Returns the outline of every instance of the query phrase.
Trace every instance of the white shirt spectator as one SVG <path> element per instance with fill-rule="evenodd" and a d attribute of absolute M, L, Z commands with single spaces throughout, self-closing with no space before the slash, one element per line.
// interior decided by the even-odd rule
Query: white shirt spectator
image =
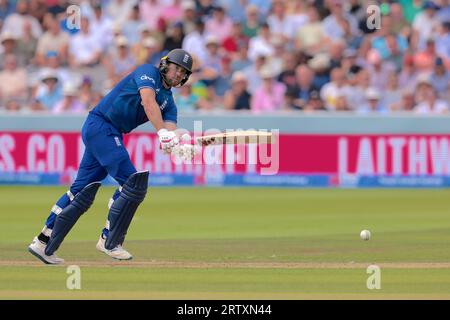
<path fill-rule="evenodd" d="M 443 100 L 437 99 L 435 101 L 433 106 L 429 106 L 431 105 L 426 101 L 424 101 L 420 103 L 414 108 L 414 112 L 418 114 L 437 114 L 448 113 L 449 111 L 449 106 L 447 102 Z"/>
<path fill-rule="evenodd" d="M 86 34 L 79 32 L 71 38 L 70 42 L 69 47 L 70 54 L 74 57 L 76 62 L 82 64 L 89 62 L 97 53 L 101 52 L 101 47 L 98 42 L 98 38 L 94 34 L 90 33 Z"/>
<path fill-rule="evenodd" d="M 341 26 L 338 22 L 337 18 L 333 15 L 329 15 L 324 19 L 322 24 L 324 29 L 323 29 L 326 36 L 330 38 L 334 41 L 342 39 L 345 37 L 345 33 Z M 358 31 L 358 23 L 356 19 L 352 15 L 344 13 L 344 18 L 346 22 L 350 24 L 351 35 L 356 35 Z"/>
<path fill-rule="evenodd" d="M 206 45 L 206 41 L 204 37 L 197 31 L 194 31 L 186 36 L 183 41 L 182 48 L 187 51 L 193 55 L 201 61 L 204 61 L 207 55 Z"/>
<path fill-rule="evenodd" d="M 132 8 L 139 2 L 136 0 L 111 0 L 107 6 L 106 8 L 106 12 L 109 17 L 114 21 L 114 24 L 123 25 L 128 19 L 130 15 Z"/>
<path fill-rule="evenodd" d="M 419 50 L 423 50 L 425 47 L 427 39 L 433 38 L 433 36 L 439 28 L 440 22 L 436 17 L 436 15 L 430 16 L 425 12 L 421 12 L 416 15 L 413 22 L 412 26 L 414 30 L 418 32 L 419 36 L 419 40 L 418 47 Z"/>
<path fill-rule="evenodd" d="M 12 13 L 5 19 L 2 33 L 7 31 L 13 34 L 15 38 L 22 38 L 24 31 L 24 26 L 28 21 L 31 25 L 31 30 L 33 37 L 38 39 L 42 34 L 42 29 L 40 24 L 37 19 L 30 15 L 23 15 L 16 13 Z"/>

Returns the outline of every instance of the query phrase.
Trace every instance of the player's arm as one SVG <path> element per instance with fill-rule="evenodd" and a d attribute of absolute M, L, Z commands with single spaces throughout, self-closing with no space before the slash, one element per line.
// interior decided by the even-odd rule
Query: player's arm
<path fill-rule="evenodd" d="M 156 101 L 155 95 L 155 91 L 151 88 L 141 88 L 140 93 L 143 107 L 148 119 L 152 124 L 156 130 L 161 144 L 161 148 L 167 153 L 170 153 L 173 147 L 179 143 L 178 138 L 174 131 L 176 128 L 176 124 L 171 122 L 164 122 L 159 105 Z"/>

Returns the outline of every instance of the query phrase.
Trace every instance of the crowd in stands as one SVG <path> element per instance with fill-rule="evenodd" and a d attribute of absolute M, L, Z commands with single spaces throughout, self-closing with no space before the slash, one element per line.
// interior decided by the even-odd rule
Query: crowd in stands
<path fill-rule="evenodd" d="M 376 1 L 356 0 L 109 0 L 102 1 L 73 0 L 0 0 L 0 110 L 20 112 L 82 113 L 92 109 L 113 86 L 138 65 L 148 63 L 156 65 L 168 51 L 180 47 L 190 52 L 194 58 L 193 74 L 185 86 L 173 90 L 179 112 L 211 112 L 217 110 L 249 110 L 257 114 L 285 110 L 309 112 L 322 111 L 349 111 L 361 114 L 375 113 L 382 114 L 403 111 L 425 114 L 447 113 L 450 108 L 450 8 L 448 0 L 425 1 L 421 0 Z"/>

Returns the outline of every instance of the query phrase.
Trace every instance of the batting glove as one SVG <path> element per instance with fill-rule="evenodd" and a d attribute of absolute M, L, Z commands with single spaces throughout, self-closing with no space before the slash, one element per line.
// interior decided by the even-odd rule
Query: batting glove
<path fill-rule="evenodd" d="M 162 149 L 164 153 L 169 154 L 171 153 L 173 147 L 174 147 L 179 144 L 179 140 L 177 136 L 174 131 L 170 131 L 166 129 L 160 129 L 157 133 L 159 138 L 161 149 Z"/>

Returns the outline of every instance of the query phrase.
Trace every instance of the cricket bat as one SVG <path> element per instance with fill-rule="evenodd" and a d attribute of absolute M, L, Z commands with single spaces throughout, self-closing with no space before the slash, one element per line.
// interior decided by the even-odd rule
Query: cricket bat
<path fill-rule="evenodd" d="M 211 145 L 232 144 L 269 144 L 273 143 L 273 136 L 271 132 L 255 131 L 249 130 L 244 131 L 237 131 L 215 134 L 200 136 L 195 139 L 197 144 L 203 146 Z"/>

